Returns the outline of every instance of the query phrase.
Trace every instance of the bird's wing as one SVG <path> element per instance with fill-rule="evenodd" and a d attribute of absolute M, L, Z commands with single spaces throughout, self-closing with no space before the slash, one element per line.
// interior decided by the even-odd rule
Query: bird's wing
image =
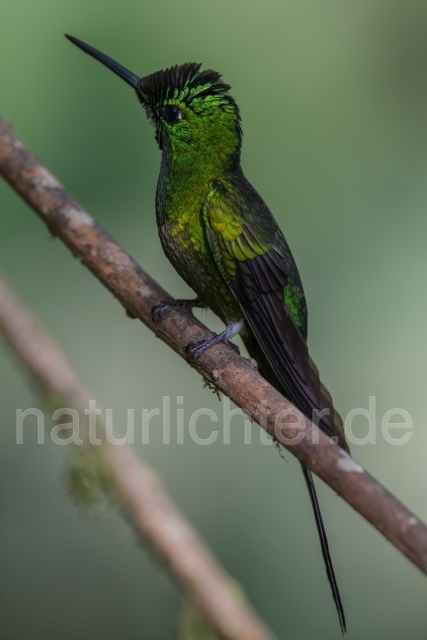
<path fill-rule="evenodd" d="M 336 436 L 341 446 L 347 449 L 341 417 L 334 409 L 331 396 L 320 380 L 318 369 L 310 357 L 305 339 L 306 325 L 305 301 L 296 267 L 287 244 L 265 204 L 260 200 L 251 201 L 237 190 L 220 181 L 215 181 L 203 207 L 202 212 L 209 244 L 216 263 L 242 310 L 266 357 L 289 398 L 308 417 L 313 420 L 313 410 L 324 412 L 318 423 L 321 429 L 331 436 Z"/>

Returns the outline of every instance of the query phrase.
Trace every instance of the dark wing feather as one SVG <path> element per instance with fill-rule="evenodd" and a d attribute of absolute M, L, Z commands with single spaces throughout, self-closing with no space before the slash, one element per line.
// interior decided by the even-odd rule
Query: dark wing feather
<path fill-rule="evenodd" d="M 318 423 L 321 429 L 330 436 L 335 436 L 342 447 L 347 448 L 341 418 L 334 408 L 330 395 L 320 380 L 318 370 L 309 355 L 305 337 L 305 317 L 299 329 L 296 323 L 298 316 L 294 316 L 284 301 L 284 291 L 288 284 L 301 286 L 295 264 L 287 244 L 270 213 L 262 201 L 249 200 L 239 193 L 223 184 L 215 183 L 202 211 L 211 248 L 217 264 L 239 304 L 266 357 L 289 399 L 310 419 L 316 419 L 316 412 L 323 412 Z"/>

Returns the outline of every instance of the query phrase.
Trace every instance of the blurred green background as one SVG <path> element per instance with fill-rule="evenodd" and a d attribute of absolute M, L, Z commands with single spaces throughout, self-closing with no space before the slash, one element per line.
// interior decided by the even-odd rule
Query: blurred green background
<path fill-rule="evenodd" d="M 341 413 L 368 405 L 368 396 L 377 396 L 378 424 L 385 411 L 398 406 L 409 411 L 415 424 L 411 441 L 403 446 L 390 446 L 379 433 L 376 445 L 353 447 L 353 455 L 422 518 L 427 519 L 426 459 L 427 455 L 427 294 L 427 4 L 421 0 L 218 0 L 214 3 L 201 0 L 120 0 L 2 0 L 0 24 L 0 113 L 11 120 L 17 133 L 112 235 L 172 294 L 183 297 L 189 293 L 161 252 L 154 216 L 154 197 L 160 154 L 139 104 L 127 85 L 67 42 L 62 35 L 66 31 L 101 49 L 140 75 L 177 63 L 195 60 L 222 72 L 241 108 L 244 128 L 243 167 L 272 210 L 290 243 L 301 272 L 309 304 L 309 347 Z M 68 501 L 63 481 L 66 465 L 63 449 L 50 443 L 40 447 L 30 426 L 22 446 L 15 445 L 15 412 L 38 404 L 13 356 L 1 344 L 0 517 L 0 626 L 3 639 L 173 639 L 181 594 L 148 549 L 138 547 L 130 530 L 115 513 L 93 522 Z M 323 567 L 310 506 L 298 465 L 289 453 L 284 463 L 274 447 L 260 444 L 258 425 L 252 425 L 253 445 L 244 445 L 242 419 L 235 418 L 231 445 L 196 446 L 188 437 L 184 445 L 162 445 L 159 432 L 148 446 L 135 445 L 162 475 L 173 496 L 279 638 L 340 638 L 339 627 Z M 199 376 L 139 323 L 130 321 L 120 306 L 57 240 L 50 241 L 45 227 L 7 185 L 0 183 L 0 268 L 39 315 L 118 423 L 126 421 L 126 410 L 160 407 L 163 395 L 184 396 L 186 416 L 200 407 L 222 410 L 217 398 L 203 387 Z M 319 492 L 348 622 L 348 639 L 419 639 L 427 637 L 426 579 L 384 539 L 319 481 Z M 355 434 L 366 433 L 366 421 L 355 420 Z M 211 423 L 200 419 L 200 435 L 209 435 Z M 206 313 L 210 327 L 219 325 Z"/>

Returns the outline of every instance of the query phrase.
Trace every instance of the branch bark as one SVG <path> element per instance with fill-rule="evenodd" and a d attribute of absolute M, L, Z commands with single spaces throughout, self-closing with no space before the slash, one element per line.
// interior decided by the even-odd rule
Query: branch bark
<path fill-rule="evenodd" d="M 335 444 L 259 375 L 249 362 L 224 345 L 218 345 L 204 353 L 195 367 L 199 373 L 223 393 L 227 395 L 304 464 L 315 473 L 377 529 L 424 573 L 427 574 L 427 527 L 397 499 L 347 454 Z M 34 210 L 45 223 L 53 234 L 58 236 L 72 252 L 114 295 L 131 315 L 138 318 L 182 357 L 186 359 L 185 347 L 192 340 L 206 338 L 212 334 L 190 314 L 178 309 L 171 310 L 159 326 L 153 323 L 151 312 L 154 305 L 170 297 L 95 221 L 71 196 L 52 174 L 48 172 L 14 134 L 6 121 L 0 118 L 0 172 L 13 188 Z"/>
<path fill-rule="evenodd" d="M 237 595 L 231 579 L 220 567 L 203 543 L 196 532 L 167 494 L 159 479 L 146 463 L 136 458 L 129 446 L 114 446 L 103 439 L 103 446 L 94 446 L 108 465 L 109 474 L 122 507 L 138 533 L 144 535 L 175 578 L 187 591 L 194 602 L 226 640 L 273 640 L 271 636 L 247 603 Z M 94 397 L 84 385 L 59 348 L 40 326 L 31 311 L 18 300 L 0 276 L 0 331 L 35 382 L 40 387 L 64 407 L 75 408 L 84 419 L 89 400 Z"/>

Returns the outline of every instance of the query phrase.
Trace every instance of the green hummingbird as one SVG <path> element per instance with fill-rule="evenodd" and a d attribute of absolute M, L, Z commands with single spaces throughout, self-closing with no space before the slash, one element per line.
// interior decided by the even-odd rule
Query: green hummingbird
<path fill-rule="evenodd" d="M 201 64 L 185 63 L 142 77 L 137 76 L 101 52 L 73 37 L 66 35 L 70 41 L 113 71 L 133 88 L 155 130 L 156 140 L 162 152 L 161 166 L 156 195 L 156 217 L 163 250 L 175 269 L 196 294 L 196 300 L 165 301 L 153 309 L 153 317 L 158 323 L 171 307 L 209 307 L 225 323 L 225 331 L 210 339 L 191 343 L 187 348 L 189 361 L 194 362 L 205 350 L 218 343 L 225 343 L 238 350 L 230 340 L 239 333 L 249 353 L 258 363 L 259 371 L 278 390 L 293 402 L 304 415 L 317 422 L 320 428 L 347 451 L 342 419 L 334 408 L 330 395 L 320 380 L 318 370 L 309 355 L 307 345 L 307 308 L 303 287 L 296 264 L 286 240 L 268 207 L 245 177 L 240 164 L 242 133 L 240 111 L 220 74 L 212 70 L 201 70 Z M 345 615 L 329 551 L 327 538 L 311 472 L 302 466 L 314 513 L 327 573 L 343 634 L 346 629 Z"/>

